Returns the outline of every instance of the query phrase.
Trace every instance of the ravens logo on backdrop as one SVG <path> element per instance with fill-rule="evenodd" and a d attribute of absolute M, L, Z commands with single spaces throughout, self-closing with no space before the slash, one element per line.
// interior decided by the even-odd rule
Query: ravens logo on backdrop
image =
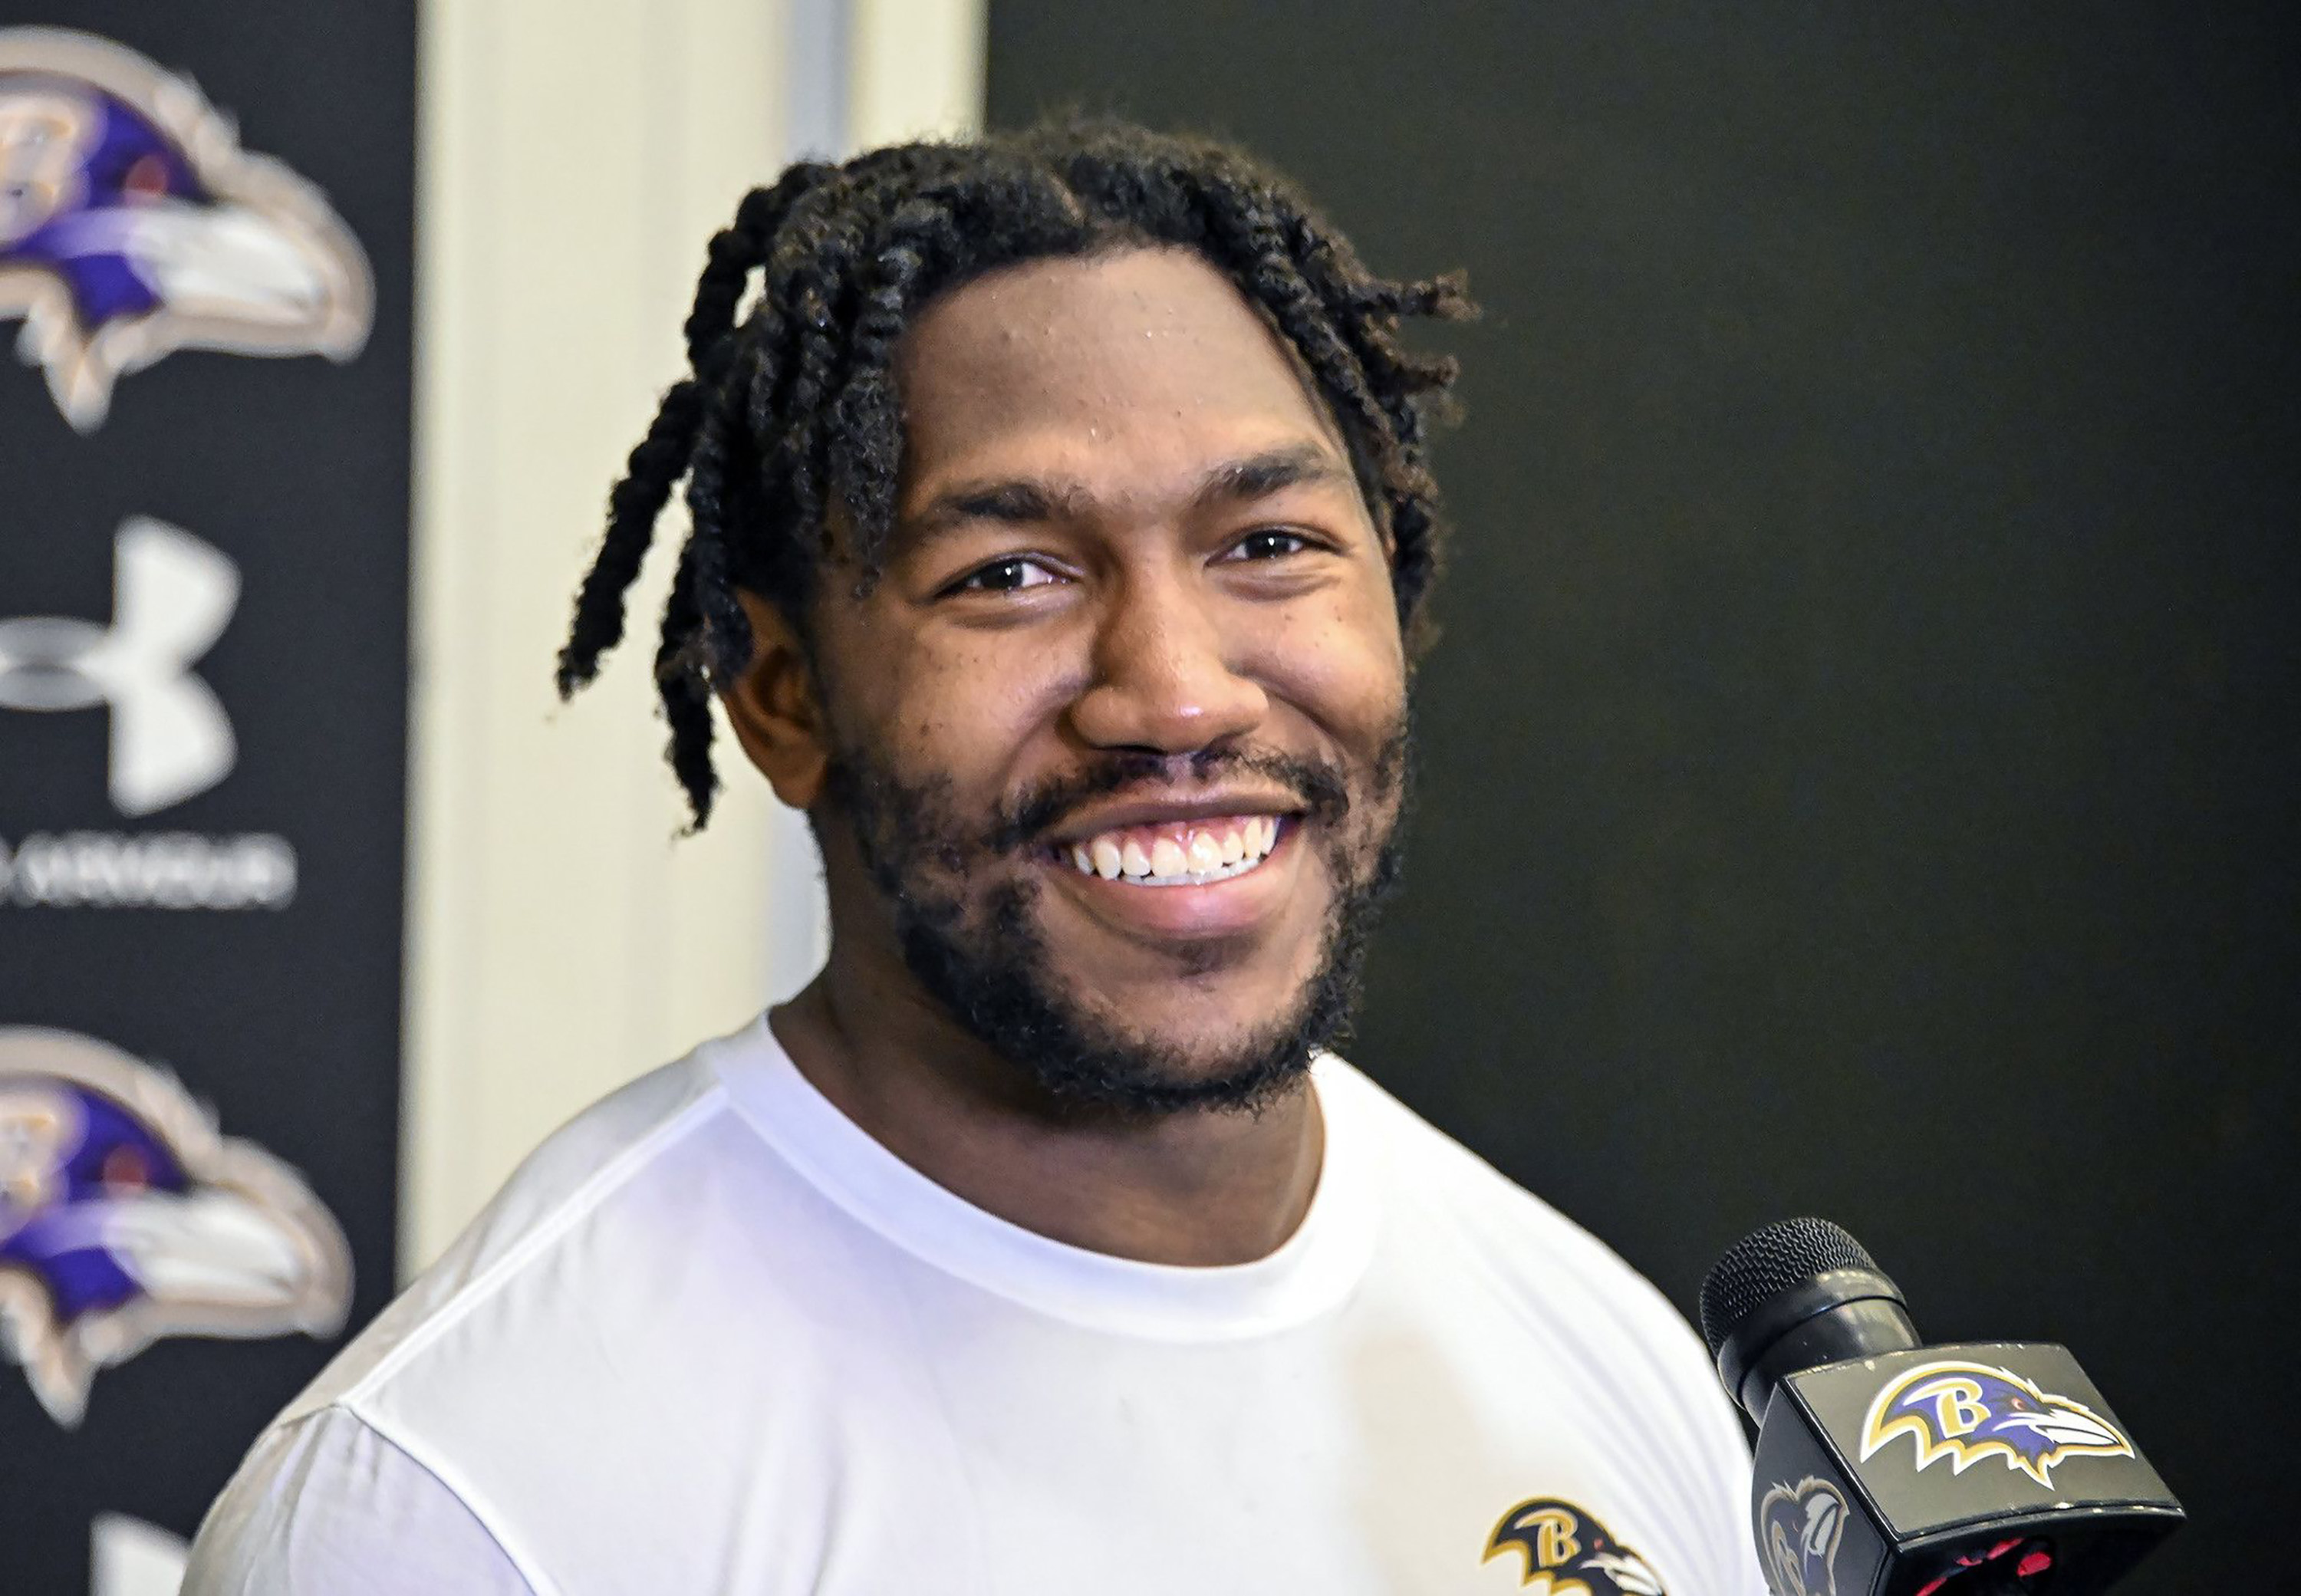
<path fill-rule="evenodd" d="M 124 1360 L 162 1335 L 264 1337 L 300 1331 L 324 1338 L 340 1328 L 350 1306 L 349 1249 L 334 1220 L 294 1171 L 255 1145 L 225 1138 L 173 1077 L 93 1038 L 64 1031 L 0 1026 L 0 1346 L 24 1367 L 36 1397 L 61 1425 L 77 1425 L 96 1370 Z"/>
<path fill-rule="evenodd" d="M 54 402 L 76 430 L 92 431 L 106 415 L 114 379 L 184 347 L 270 355 L 316 353 L 347 361 L 364 346 L 372 317 L 372 278 L 362 248 L 316 188 L 280 162 L 242 151 L 233 125 L 192 84 L 111 41 L 58 29 L 0 29 L 0 319 L 23 318 L 19 350 L 27 363 L 44 367 Z"/>
<path fill-rule="evenodd" d="M 1502 1516 L 1484 1552 L 1487 1561 L 1509 1549 L 1522 1552 L 1526 1563 L 1521 1585 L 1536 1587 L 1536 1596 L 1668 1596 L 1659 1575 L 1645 1559 L 1617 1540 L 1602 1524 L 1577 1505 L 1558 1499 L 1540 1498 L 1521 1502 Z"/>
<path fill-rule="evenodd" d="M 1912 1436 L 1919 1471 L 1946 1458 L 1954 1475 L 1993 1455 L 2049 1490 L 2053 1468 L 2071 1456 L 2134 1457 L 2132 1443 L 2099 1416 L 2072 1399 L 2046 1392 L 2011 1370 L 1960 1360 L 1929 1363 L 1905 1371 L 1888 1383 L 1871 1402 L 1864 1426 L 1862 1456 L 1865 1462 L 1902 1433 Z"/>

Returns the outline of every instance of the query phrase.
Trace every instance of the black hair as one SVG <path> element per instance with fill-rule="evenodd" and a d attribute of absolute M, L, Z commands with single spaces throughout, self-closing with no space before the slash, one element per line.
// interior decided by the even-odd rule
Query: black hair
<path fill-rule="evenodd" d="M 1372 507 L 1393 539 L 1393 580 L 1401 622 L 1418 641 L 1422 602 L 1436 568 L 1442 522 L 1425 455 L 1425 422 L 1457 375 L 1453 358 L 1410 354 L 1398 339 L 1401 317 L 1475 314 L 1460 274 L 1399 282 L 1370 275 L 1346 240 L 1285 182 L 1232 147 L 1113 121 L 1068 120 L 962 143 L 916 143 L 871 151 L 839 165 L 802 162 L 743 199 L 732 226 L 714 236 L 684 330 L 690 374 L 673 387 L 611 494 L 605 542 L 581 585 L 556 678 L 563 698 L 590 681 L 625 630 L 625 602 L 670 494 L 683 477 L 691 521 L 665 614 L 655 664 L 674 770 L 701 826 L 718 785 L 711 758 L 711 692 L 749 664 L 753 636 L 735 591 L 744 588 L 774 603 L 800 630 L 824 564 L 851 560 L 863 591 L 878 573 L 894 506 L 902 439 L 893 363 L 899 338 L 928 299 L 1002 264 L 1142 245 L 1187 247 L 1226 274 L 1293 347 L 1344 430 Z M 737 316 L 755 272 L 765 280 L 748 317 Z M 845 510 L 844 547 L 834 544 L 833 506 Z"/>

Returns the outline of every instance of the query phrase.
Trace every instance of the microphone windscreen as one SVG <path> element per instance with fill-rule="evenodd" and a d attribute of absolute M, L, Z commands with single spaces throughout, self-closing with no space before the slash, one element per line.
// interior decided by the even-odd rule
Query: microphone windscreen
<path fill-rule="evenodd" d="M 1714 1358 L 1737 1325 L 1753 1311 L 1775 1295 L 1833 1270 L 1855 1269 L 1883 1273 L 1865 1249 L 1842 1227 L 1822 1217 L 1804 1216 L 1774 1222 L 1749 1234 L 1723 1255 L 1706 1277 L 1699 1297 L 1701 1330 Z"/>

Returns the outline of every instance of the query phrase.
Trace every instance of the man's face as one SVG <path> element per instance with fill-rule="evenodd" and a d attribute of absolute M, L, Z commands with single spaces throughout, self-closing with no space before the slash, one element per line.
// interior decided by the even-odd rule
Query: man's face
<path fill-rule="evenodd" d="M 1361 932 L 1387 873 L 1404 782 L 1407 674 L 1386 552 L 1334 424 L 1272 331 L 1221 274 L 1184 251 L 1131 250 L 1091 259 L 1031 262 L 978 279 L 929 305 L 906 336 L 898 371 L 906 423 L 903 476 L 883 580 L 859 599 L 834 572 L 812 629 L 835 754 L 825 824 L 853 838 L 855 869 L 826 848 L 838 935 L 891 935 L 914 977 L 992 1049 L 1061 1093 L 1138 1108 L 1251 1103 L 1292 1075 L 1348 1015 Z"/>

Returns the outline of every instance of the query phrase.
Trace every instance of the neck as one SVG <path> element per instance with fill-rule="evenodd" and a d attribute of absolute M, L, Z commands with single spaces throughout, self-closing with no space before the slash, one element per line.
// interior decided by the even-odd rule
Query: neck
<path fill-rule="evenodd" d="M 1022 1227 L 1070 1245 L 1140 1261 L 1184 1266 L 1234 1265 L 1267 1257 L 1292 1234 L 1306 1215 L 1320 1169 L 1324 1136 L 1314 1095 L 1301 1082 L 1254 1114 L 1209 1109 L 1142 1116 L 1072 1107 L 1028 1085 L 1029 1074 L 992 1054 L 899 973 L 841 962 L 838 956 L 801 994 L 769 1015 L 774 1032 L 803 1075 L 836 1107 L 896 1156 L 960 1198 Z"/>

